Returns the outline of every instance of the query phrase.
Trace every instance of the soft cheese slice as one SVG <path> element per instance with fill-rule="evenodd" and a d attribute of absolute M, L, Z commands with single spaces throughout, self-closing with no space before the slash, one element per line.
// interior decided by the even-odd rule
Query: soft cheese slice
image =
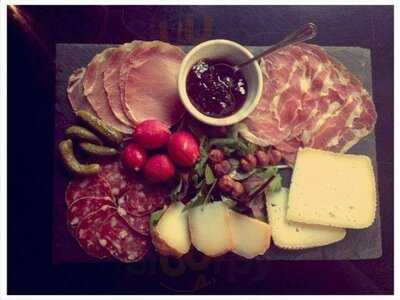
<path fill-rule="evenodd" d="M 271 234 L 271 227 L 266 223 L 261 221 L 236 212 L 231 210 L 229 220 L 233 241 L 234 246 L 232 250 L 235 254 L 242 256 L 249 259 L 254 258 L 255 256 L 264 254 L 270 246 Z"/>
<path fill-rule="evenodd" d="M 288 220 L 312 224 L 327 225 L 346 228 L 366 228 L 374 222 L 376 207 L 376 194 L 374 173 L 370 158 L 363 155 L 342 154 L 307 148 L 298 151 L 290 189 L 287 216 Z"/>
<path fill-rule="evenodd" d="M 272 237 L 274 244 L 278 247 L 286 249 L 303 249 L 327 245 L 341 240 L 345 237 L 346 233 L 345 229 L 328 226 L 299 223 L 286 220 L 286 216 L 288 199 L 288 191 L 286 188 L 282 188 L 279 192 L 272 193 L 268 193 L 266 199 L 267 205 L 268 221 L 272 228 Z"/>
<path fill-rule="evenodd" d="M 191 241 L 196 249 L 208 256 L 214 257 L 222 255 L 232 250 L 233 244 L 230 227 L 229 226 L 229 210 L 225 204 L 221 201 L 218 201 L 207 204 L 198 206 L 189 210 L 189 225 Z"/>
<path fill-rule="evenodd" d="M 154 229 L 152 229 L 152 241 L 157 251 L 164 255 L 170 256 L 179 257 L 187 253 L 190 249 L 191 243 L 189 233 L 187 211 L 183 211 L 185 205 L 180 202 L 173 202 L 164 213 Z"/>

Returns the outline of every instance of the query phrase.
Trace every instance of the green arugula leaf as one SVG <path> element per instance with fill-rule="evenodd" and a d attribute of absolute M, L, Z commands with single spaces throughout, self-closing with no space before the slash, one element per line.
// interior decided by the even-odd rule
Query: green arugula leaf
<path fill-rule="evenodd" d="M 207 194 L 204 200 L 204 203 L 208 203 L 209 200 L 211 196 L 211 194 L 216 185 L 217 181 L 217 180 L 214 179 L 214 181 L 207 193 Z"/>
<path fill-rule="evenodd" d="M 248 151 L 249 153 L 247 154 L 254 154 L 257 150 L 257 145 L 253 144 L 254 143 L 247 142 L 248 147 Z"/>
<path fill-rule="evenodd" d="M 183 210 L 183 212 L 192 208 L 203 204 L 205 198 L 203 194 L 202 189 L 200 189 L 196 195 L 188 202 Z"/>
<path fill-rule="evenodd" d="M 205 172 L 205 177 L 206 183 L 207 185 L 211 185 L 215 180 L 215 177 L 211 168 L 208 163 L 207 165 L 206 163 Z"/>
<path fill-rule="evenodd" d="M 215 146 L 231 146 L 236 144 L 238 142 L 235 139 L 231 138 L 212 138 L 214 139 L 210 139 L 209 144 L 210 147 Z"/>
<path fill-rule="evenodd" d="M 232 208 L 236 206 L 237 202 L 230 198 L 223 195 L 220 196 L 222 201 L 227 207 L 231 209 Z"/>
<path fill-rule="evenodd" d="M 228 160 L 231 166 L 231 170 L 235 170 L 238 169 L 240 163 L 238 159 L 233 158 L 229 158 Z"/>
<path fill-rule="evenodd" d="M 254 170 L 244 173 L 240 172 L 236 170 L 233 171 L 229 174 L 231 178 L 235 180 L 240 181 L 244 180 L 250 177 L 254 174 L 255 174 L 257 170 L 256 169 L 252 169 Z"/>
<path fill-rule="evenodd" d="M 157 225 L 162 216 L 166 210 L 167 208 L 167 206 L 166 206 L 161 209 L 154 212 L 150 215 L 150 227 L 153 228 Z"/>
<path fill-rule="evenodd" d="M 200 177 L 202 177 L 204 174 L 204 167 L 207 161 L 207 155 L 204 150 L 203 152 L 201 149 L 200 153 L 200 157 L 196 164 L 195 163 L 194 169 L 195 173 Z"/>
<path fill-rule="evenodd" d="M 235 148 L 229 147 L 227 146 L 225 146 L 220 149 L 223 151 L 224 155 L 229 156 L 231 156 L 236 150 Z"/>
<path fill-rule="evenodd" d="M 269 185 L 268 188 L 269 193 L 270 192 L 276 192 L 280 190 L 282 186 L 282 176 L 279 174 L 278 173 Z"/>
<path fill-rule="evenodd" d="M 248 155 L 246 154 L 250 154 L 249 149 L 247 143 L 239 139 L 237 142 L 237 150 L 238 150 L 240 155 L 243 156 Z"/>
<path fill-rule="evenodd" d="M 182 176 L 180 176 L 179 179 L 179 181 L 177 185 L 170 193 L 170 198 L 172 202 L 174 202 L 178 200 L 179 193 L 180 193 L 182 189 L 183 181 Z"/>
<path fill-rule="evenodd" d="M 277 174 L 278 170 L 277 168 L 273 167 L 266 167 L 268 168 L 264 168 L 258 169 L 258 171 L 256 173 L 257 176 L 261 178 L 266 179 L 272 176 Z"/>
<path fill-rule="evenodd" d="M 205 183 L 205 179 L 203 179 L 199 181 L 195 186 L 196 190 L 197 189 L 201 188 L 204 184 Z"/>

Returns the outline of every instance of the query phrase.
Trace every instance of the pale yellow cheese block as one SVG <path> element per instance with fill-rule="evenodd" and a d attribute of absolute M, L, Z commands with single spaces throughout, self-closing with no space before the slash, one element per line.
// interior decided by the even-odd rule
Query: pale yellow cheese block
<path fill-rule="evenodd" d="M 374 173 L 370 158 L 363 155 L 340 154 L 308 148 L 298 150 L 290 188 L 287 215 L 287 219 L 292 221 L 346 228 L 365 228 L 371 225 L 375 219 L 376 203 L 376 194 Z"/>
<path fill-rule="evenodd" d="M 187 253 L 190 249 L 191 244 L 189 232 L 187 211 L 183 211 L 186 206 L 180 202 L 173 202 L 164 213 L 156 226 L 152 231 L 152 241 L 157 251 L 164 255 L 170 256 L 179 257 Z"/>
<path fill-rule="evenodd" d="M 345 237 L 346 233 L 345 229 L 328 226 L 307 224 L 289 221 L 286 218 L 288 195 L 288 189 L 283 188 L 279 191 L 274 193 L 268 193 L 266 199 L 266 204 L 269 224 L 272 228 L 272 237 L 274 244 L 278 247 L 291 250 L 303 249 L 327 245 L 340 241 Z"/>
<path fill-rule="evenodd" d="M 206 255 L 212 257 L 220 256 L 232 250 L 233 244 L 231 232 L 229 224 L 229 210 L 225 204 L 221 201 L 218 201 L 198 206 L 190 209 L 188 217 L 191 241 L 195 248 Z"/>
<path fill-rule="evenodd" d="M 236 212 L 231 210 L 230 211 L 229 223 L 231 230 L 233 241 L 233 247 L 232 252 L 243 257 L 250 259 L 255 257 L 255 256 L 264 254 L 270 246 L 271 234 L 271 227 L 266 223 L 261 221 Z"/>

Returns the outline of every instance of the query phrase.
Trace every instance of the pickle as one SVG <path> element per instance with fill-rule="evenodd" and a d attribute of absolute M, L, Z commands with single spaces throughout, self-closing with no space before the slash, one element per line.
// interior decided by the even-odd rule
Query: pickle
<path fill-rule="evenodd" d="M 73 144 L 71 139 L 60 141 L 59 146 L 59 150 L 64 164 L 69 171 L 77 175 L 92 175 L 96 174 L 100 172 L 101 168 L 99 164 L 81 164 L 76 158 L 74 154 L 73 148 Z"/>
<path fill-rule="evenodd" d="M 87 129 L 83 127 L 74 125 L 67 128 L 65 132 L 67 137 L 73 139 L 75 139 L 81 142 L 89 142 L 93 144 L 101 145 L 103 144 L 102 142 L 97 136 Z"/>
<path fill-rule="evenodd" d="M 118 145 L 122 142 L 123 138 L 123 137 L 122 133 L 121 133 L 98 118 L 92 114 L 86 111 L 81 110 L 76 113 L 78 118 L 84 123 L 92 129 L 97 134 L 102 137 L 110 143 L 114 145 Z"/>
<path fill-rule="evenodd" d="M 118 152 L 115 148 L 103 146 L 85 142 L 83 142 L 79 144 L 82 150 L 88 154 L 96 156 L 108 156 L 106 157 L 114 156 L 118 154 Z"/>

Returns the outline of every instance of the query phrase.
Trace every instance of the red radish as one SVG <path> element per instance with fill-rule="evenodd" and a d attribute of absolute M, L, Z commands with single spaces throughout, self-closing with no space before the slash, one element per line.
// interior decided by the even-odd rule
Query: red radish
<path fill-rule="evenodd" d="M 163 154 L 157 154 L 151 157 L 150 157 L 146 164 L 145 163 L 144 172 L 145 178 L 151 182 L 155 183 L 166 182 L 174 176 L 175 172 L 175 167 L 172 161 L 167 155 Z"/>
<path fill-rule="evenodd" d="M 163 122 L 159 120 L 154 119 L 150 119 L 142 122 L 137 125 L 133 133 L 133 137 L 135 142 L 139 144 L 144 148 L 149 149 L 155 149 L 160 148 L 167 144 L 169 138 L 171 134 L 168 125 Z"/>
<path fill-rule="evenodd" d="M 176 164 L 183 167 L 188 167 L 193 166 L 199 157 L 199 148 L 198 144 L 193 135 L 188 132 L 184 131 L 180 131 L 173 134 L 171 136 L 168 143 L 168 151 L 169 155 Z"/>
<path fill-rule="evenodd" d="M 122 160 L 124 165 L 129 169 L 131 169 L 137 172 L 137 171 L 141 170 L 144 165 L 145 165 L 147 158 L 146 151 L 140 146 L 136 144 L 132 143 L 127 145 L 124 149 L 122 153 Z"/>

